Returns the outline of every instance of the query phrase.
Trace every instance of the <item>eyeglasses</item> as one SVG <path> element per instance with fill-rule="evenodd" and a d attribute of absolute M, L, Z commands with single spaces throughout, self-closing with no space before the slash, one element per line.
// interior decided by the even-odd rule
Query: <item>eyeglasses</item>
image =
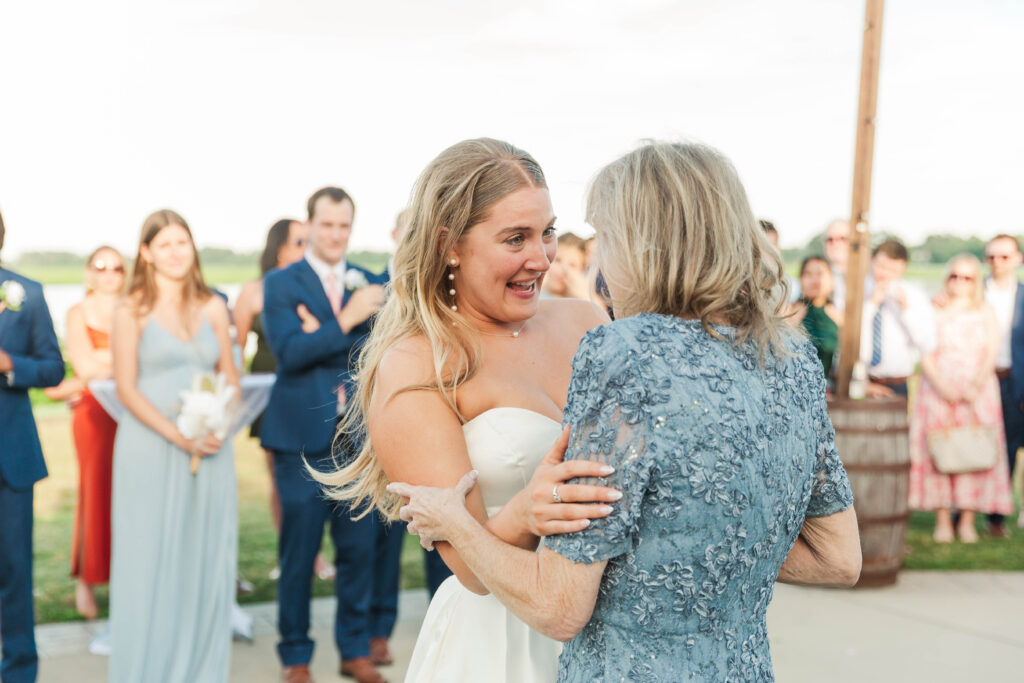
<path fill-rule="evenodd" d="M 951 282 L 957 281 L 961 281 L 969 283 L 974 282 L 975 278 L 973 276 L 963 275 L 955 273 L 951 273 L 948 277 L 947 280 Z"/>
<path fill-rule="evenodd" d="M 99 260 L 90 265 L 90 269 L 100 272 L 111 271 L 117 273 L 124 273 L 125 269 L 123 265 L 119 264 L 118 265 L 108 264 L 101 260 Z"/>

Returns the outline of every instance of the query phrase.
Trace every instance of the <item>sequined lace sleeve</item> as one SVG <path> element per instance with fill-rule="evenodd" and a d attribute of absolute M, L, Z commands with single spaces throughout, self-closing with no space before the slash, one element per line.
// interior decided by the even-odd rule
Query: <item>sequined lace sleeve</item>
<path fill-rule="evenodd" d="M 824 392 L 824 380 L 822 376 L 820 391 L 814 407 L 814 416 L 816 427 L 817 447 L 811 496 L 806 512 L 807 517 L 823 517 L 843 511 L 853 504 L 853 495 L 845 469 L 841 463 L 835 440 L 835 431 L 827 410 L 827 405 Z"/>
<path fill-rule="evenodd" d="M 582 532 L 553 536 L 545 539 L 545 546 L 573 561 L 589 564 L 619 556 L 631 550 L 638 536 L 637 526 L 642 502 L 650 480 L 651 459 L 644 457 L 647 387 L 627 346 L 602 327 L 588 332 L 574 358 L 565 421 L 572 426 L 566 459 L 583 459 L 604 462 L 616 468 L 612 475 L 603 479 L 582 479 L 579 483 L 595 483 L 615 487 L 624 494 L 613 506 L 614 512 L 606 518 L 596 519 Z"/>

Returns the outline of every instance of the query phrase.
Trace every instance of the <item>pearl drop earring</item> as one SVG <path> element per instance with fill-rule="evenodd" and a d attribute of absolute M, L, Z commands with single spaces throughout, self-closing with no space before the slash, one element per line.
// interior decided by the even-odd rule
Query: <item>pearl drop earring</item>
<path fill-rule="evenodd" d="M 455 276 L 453 272 L 448 272 L 449 288 L 449 295 L 453 297 L 453 302 L 450 309 L 454 312 L 457 312 L 457 306 L 454 302 L 454 298 L 456 294 L 456 291 L 454 287 L 454 282 Z M 457 264 L 457 260 L 453 258 L 449 262 L 452 267 L 455 267 Z"/>

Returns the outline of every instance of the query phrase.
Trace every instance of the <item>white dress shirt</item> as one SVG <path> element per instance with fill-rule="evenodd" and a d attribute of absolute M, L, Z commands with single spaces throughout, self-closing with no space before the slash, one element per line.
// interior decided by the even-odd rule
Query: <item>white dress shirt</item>
<path fill-rule="evenodd" d="M 328 278 L 331 273 L 335 275 L 340 292 L 344 295 L 344 280 L 346 269 L 344 258 L 332 266 L 328 264 L 314 255 L 311 250 L 307 250 L 304 256 L 320 280 L 329 301 L 331 297 L 330 287 L 328 283 Z"/>
<path fill-rule="evenodd" d="M 1011 348 L 1011 335 L 1013 318 L 1016 300 L 1017 286 L 1016 280 L 1006 290 L 1000 287 L 989 277 L 985 282 L 985 300 L 994 310 L 999 332 L 1000 341 L 996 361 L 996 367 L 1000 369 L 1009 369 L 1012 363 Z"/>
<path fill-rule="evenodd" d="M 881 378 L 898 378 L 912 375 L 921 356 L 934 351 L 936 344 L 935 320 L 933 307 L 923 291 L 901 280 L 899 284 L 905 294 L 907 307 L 904 311 L 895 298 L 887 296 L 882 302 L 881 360 L 877 366 L 871 366 L 873 334 L 873 320 L 878 308 L 870 299 L 870 292 L 866 295 L 862 320 L 860 358 L 868 368 L 869 375 Z"/>

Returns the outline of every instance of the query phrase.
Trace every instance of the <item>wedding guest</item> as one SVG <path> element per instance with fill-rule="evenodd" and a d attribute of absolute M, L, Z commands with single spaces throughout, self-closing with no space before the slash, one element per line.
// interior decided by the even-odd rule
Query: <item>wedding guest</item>
<path fill-rule="evenodd" d="M 586 245 L 585 240 L 570 232 L 557 236 L 557 251 L 544 280 L 542 295 L 557 298 L 572 298 L 589 299 L 587 276 L 585 271 Z"/>
<path fill-rule="evenodd" d="M 773 680 L 765 617 L 775 581 L 846 586 L 856 582 L 860 567 L 859 539 L 849 483 L 838 456 L 826 407 L 823 374 L 813 347 L 790 331 L 771 292 L 783 274 L 781 260 L 760 235 L 735 169 L 719 152 L 700 145 L 652 143 L 600 170 L 588 194 L 587 217 L 598 233 L 600 257 L 608 275 L 616 321 L 586 333 L 574 358 L 564 431 L 555 452 L 568 447 L 568 459 L 596 457 L 615 469 L 609 479 L 623 494 L 611 513 L 571 532 L 547 537 L 539 553 L 518 548 L 487 532 L 466 509 L 463 493 L 473 487 L 474 472 L 467 473 L 454 490 L 391 484 L 389 490 L 412 498 L 401 514 L 425 543 L 447 539 L 489 590 L 529 625 L 567 643 L 559 661 L 559 681 Z M 562 496 L 557 486 L 549 495 L 557 502 Z"/>
<path fill-rule="evenodd" d="M 826 380 L 830 382 L 833 359 L 839 347 L 839 329 L 843 323 L 843 314 L 834 304 L 832 299 L 833 289 L 832 275 L 826 260 L 819 256 L 811 256 L 804 259 L 801 265 L 800 278 L 800 289 L 802 296 L 796 303 L 791 305 L 788 320 L 791 324 L 800 326 L 807 334 L 815 348 L 823 367 Z"/>
<path fill-rule="evenodd" d="M 823 245 L 826 258 L 832 271 L 834 292 L 833 299 L 835 307 L 841 311 L 845 310 L 846 292 L 846 277 L 849 257 L 850 243 L 850 226 L 848 220 L 834 219 L 827 227 L 823 239 Z"/>
<path fill-rule="evenodd" d="M 112 377 L 110 337 L 114 308 L 125 287 L 125 267 L 120 253 L 111 247 L 104 246 L 95 250 L 86 261 L 86 298 L 68 310 L 66 328 L 66 353 L 75 375 L 61 385 L 71 383 L 76 397 L 72 409 L 72 432 L 79 465 L 79 489 L 74 521 L 71 556 L 71 575 L 76 578 L 76 608 L 85 619 L 96 619 L 98 612 L 93 586 L 109 582 L 111 534 L 111 492 L 114 442 L 117 423 L 88 391 L 88 381 Z"/>
<path fill-rule="evenodd" d="M 64 366 L 41 285 L 0 266 L 0 436 L 0 588 L 0 678 L 5 683 L 29 683 L 37 679 L 38 661 L 34 632 L 32 572 L 33 552 L 33 485 L 47 475 L 28 392 L 29 387 L 48 387 L 57 385 L 64 376 Z M 0 215 L 0 252 L 5 240 L 5 225 Z"/>
<path fill-rule="evenodd" d="M 250 373 L 275 373 L 276 365 L 262 326 L 263 292 L 264 279 L 269 272 L 286 267 L 302 259 L 308 240 L 309 225 L 301 221 L 285 218 L 274 223 L 268 231 L 265 246 L 260 257 L 260 278 L 245 283 L 238 296 L 232 314 L 239 344 L 244 349 L 250 331 L 255 333 L 257 341 L 256 351 L 250 366 Z M 264 453 L 270 475 L 270 510 L 275 532 L 279 535 L 281 526 L 281 504 L 273 474 L 273 452 L 265 449 Z M 318 553 L 314 565 L 314 572 L 320 579 L 329 580 L 334 579 L 334 567 Z M 250 424 L 250 436 L 258 438 L 263 418 L 263 413 Z M 278 579 L 279 567 L 271 571 L 271 578 Z"/>
<path fill-rule="evenodd" d="M 414 188 L 409 226 L 396 250 L 391 293 L 375 324 L 361 356 L 356 406 L 344 428 L 347 433 L 368 434 L 356 459 L 338 472 L 321 478 L 332 484 L 329 493 L 359 509 L 376 508 L 393 520 L 399 501 L 384 490 L 389 477 L 449 486 L 473 465 L 483 472 L 480 489 L 468 502 L 472 515 L 499 537 L 533 551 L 540 537 L 611 510 L 601 505 L 554 505 L 549 498 L 552 487 L 582 473 L 598 475 L 602 466 L 594 463 L 541 463 L 543 455 L 557 436 L 569 378 L 571 357 L 584 331 L 607 320 L 591 303 L 569 299 L 541 299 L 539 293 L 556 248 L 553 210 L 543 170 L 528 153 L 498 139 L 464 140 L 441 152 L 421 173 Z M 558 644 L 531 630 L 503 607 L 447 543 L 437 548 L 455 575 L 441 585 L 429 606 L 406 675 L 407 683 L 440 681 L 549 682 L 556 676 Z M 607 501 L 614 492 L 602 487 L 562 486 L 565 499 L 581 502 Z"/>
<path fill-rule="evenodd" d="M 377 521 L 370 515 L 354 521 L 348 507 L 327 502 L 305 468 L 325 470 L 333 466 L 332 444 L 338 419 L 353 392 L 351 372 L 360 347 L 369 330 L 370 319 L 384 303 L 385 293 L 376 276 L 344 260 L 353 225 L 354 205 L 349 195 L 340 188 L 326 186 L 308 199 L 309 247 L 302 260 L 266 276 L 264 284 L 263 328 L 277 364 L 276 379 L 260 432 L 262 446 L 274 453 L 274 475 L 283 508 L 279 546 L 278 652 L 286 683 L 303 683 L 310 680 L 309 666 L 315 642 L 309 637 L 311 578 L 325 523 L 329 524 L 335 555 L 337 604 L 334 628 L 335 643 L 341 656 L 340 673 L 363 683 L 378 683 L 385 681 L 370 658 L 369 610 L 372 592 Z M 344 438 L 336 446 L 343 461 L 357 445 Z"/>
<path fill-rule="evenodd" d="M 184 218 L 171 210 L 159 210 L 144 220 L 127 296 L 115 307 L 112 335 L 113 367 L 118 397 L 126 409 L 119 421 L 114 448 L 110 679 L 111 683 L 218 681 L 228 680 L 231 646 L 231 609 L 234 601 L 237 548 L 237 489 L 232 448 L 212 434 L 191 440 L 182 434 L 176 423 L 182 392 L 190 388 L 197 373 L 223 372 L 231 386 L 238 387 L 226 304 L 204 284 L 192 234 Z M 195 474 L 189 470 L 193 455 L 202 460 Z"/>
<path fill-rule="evenodd" d="M 1018 280 L 1017 271 L 1023 261 L 1017 238 L 1002 233 L 990 240 L 985 248 L 985 258 L 992 274 L 985 282 L 985 301 L 993 308 L 999 328 L 999 345 L 996 357 L 996 374 L 999 380 L 1003 422 L 1007 448 L 1008 472 L 1012 483 L 1017 460 L 1017 452 L 1024 444 L 1024 414 L 1021 407 L 1024 396 L 1024 285 Z M 994 513 L 988 516 L 988 530 L 991 535 L 1004 538 L 1010 536 L 1002 514 Z"/>
<path fill-rule="evenodd" d="M 875 247 L 870 265 L 871 280 L 863 309 L 861 347 L 861 359 L 868 368 L 869 380 L 867 391 L 868 397 L 907 396 L 907 382 L 921 356 L 933 352 L 935 345 L 935 323 L 931 304 L 922 290 L 902 280 L 909 259 L 907 249 L 899 240 L 889 239 Z"/>
<path fill-rule="evenodd" d="M 945 304 L 937 314 L 937 344 L 935 349 L 921 358 L 923 377 L 915 401 L 910 430 L 911 467 L 909 503 L 912 509 L 936 511 L 936 524 L 933 536 L 937 543 L 948 543 L 955 539 L 951 508 L 961 511 L 955 534 L 965 543 L 976 543 L 975 512 L 1010 514 L 1013 509 L 1007 465 L 999 388 L 995 370 L 1000 340 L 999 325 L 994 311 L 985 301 L 981 264 L 974 255 L 963 254 L 953 258 L 947 267 L 944 290 Z M 996 456 L 992 467 L 981 471 L 959 474 L 945 474 L 937 468 L 929 441 L 929 434 L 964 426 L 987 430 Z M 979 442 L 974 447 L 983 448 L 986 444 Z"/>

